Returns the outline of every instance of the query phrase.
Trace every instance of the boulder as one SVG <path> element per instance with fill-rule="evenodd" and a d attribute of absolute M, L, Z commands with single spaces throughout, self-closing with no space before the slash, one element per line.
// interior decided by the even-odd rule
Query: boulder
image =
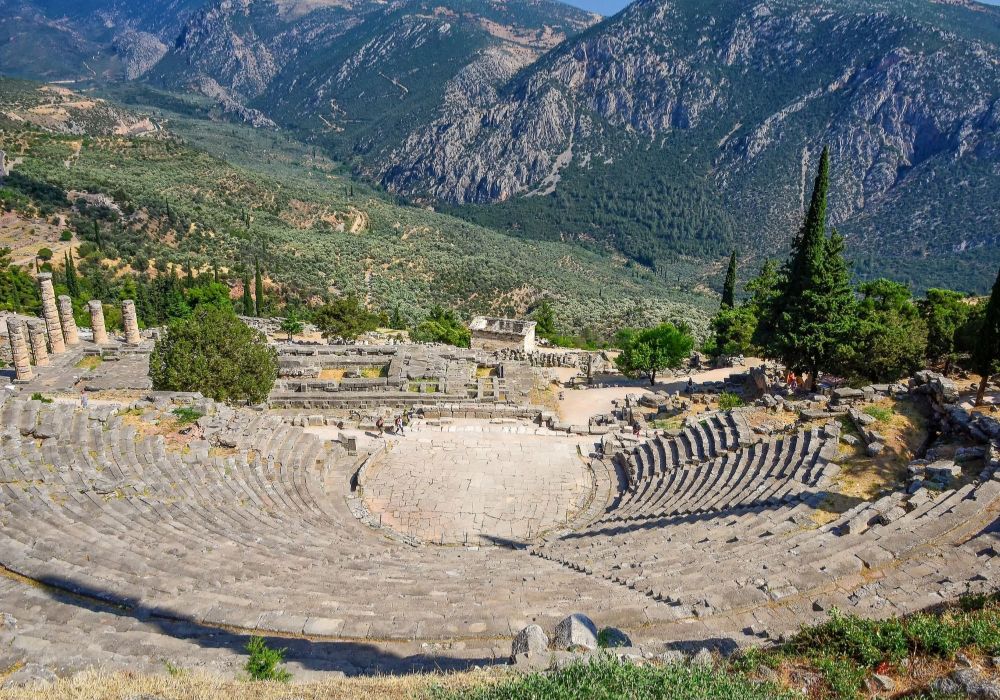
<path fill-rule="evenodd" d="M 885 449 L 885 444 L 876 441 L 868 444 L 866 448 L 866 453 L 871 457 L 875 457 L 882 454 Z"/>
<path fill-rule="evenodd" d="M 843 433 L 840 437 L 841 442 L 849 446 L 854 447 L 858 446 L 860 442 L 859 438 L 851 434 Z"/>
<path fill-rule="evenodd" d="M 540 626 L 535 624 L 531 624 L 522 629 L 515 637 L 512 644 L 512 657 L 516 657 L 521 654 L 540 654 L 546 651 L 548 647 L 548 637 Z"/>
<path fill-rule="evenodd" d="M 598 648 L 598 631 L 593 621 L 587 616 L 581 613 L 575 613 L 561 620 L 555 628 L 555 639 L 554 644 L 557 649 L 566 650 L 577 648 L 594 649 Z"/>
<path fill-rule="evenodd" d="M 961 476 L 961 467 L 951 460 L 938 460 L 929 464 L 925 468 L 925 473 L 928 479 L 948 483 L 953 479 Z"/>

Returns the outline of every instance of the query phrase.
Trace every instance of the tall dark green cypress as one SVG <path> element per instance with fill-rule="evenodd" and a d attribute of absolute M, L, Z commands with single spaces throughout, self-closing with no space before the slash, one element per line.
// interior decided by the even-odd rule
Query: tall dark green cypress
<path fill-rule="evenodd" d="M 254 308 L 250 288 L 250 278 L 248 273 L 244 273 L 243 278 L 243 288 L 242 303 L 243 309 L 242 311 L 245 316 L 252 316 L 256 314 Z"/>
<path fill-rule="evenodd" d="M 263 287 L 261 267 L 259 258 L 255 258 L 255 271 L 254 286 L 255 300 L 256 316 L 263 316 L 264 300 L 264 291 Z"/>
<path fill-rule="evenodd" d="M 93 223 L 93 230 L 95 241 L 95 245 L 99 250 L 103 250 L 103 246 L 100 225 L 98 220 L 94 218 Z"/>
<path fill-rule="evenodd" d="M 814 390 L 819 372 L 830 367 L 834 361 L 839 348 L 849 337 L 855 300 L 846 263 L 843 257 L 843 239 L 836 233 L 826 236 L 826 217 L 830 162 L 828 147 L 823 149 L 808 212 L 801 228 L 793 242 L 791 255 L 783 267 L 781 285 L 770 309 L 762 315 L 759 336 L 769 338 L 768 352 L 794 371 L 808 373 Z"/>
<path fill-rule="evenodd" d="M 983 376 L 977 392 L 976 405 L 982 405 L 983 400 L 990 375 L 995 371 L 1000 360 L 1000 270 L 992 290 L 986 309 L 983 321 L 976 338 L 976 343 L 972 353 L 973 369 Z"/>
<path fill-rule="evenodd" d="M 66 284 L 69 295 L 74 298 L 80 296 L 80 287 L 78 278 L 75 267 L 75 263 L 72 255 L 72 251 L 68 251 L 65 255 L 65 266 Z"/>
<path fill-rule="evenodd" d="M 735 308 L 735 294 L 737 267 L 737 255 L 735 249 L 731 255 L 722 294 L 721 308 Z"/>

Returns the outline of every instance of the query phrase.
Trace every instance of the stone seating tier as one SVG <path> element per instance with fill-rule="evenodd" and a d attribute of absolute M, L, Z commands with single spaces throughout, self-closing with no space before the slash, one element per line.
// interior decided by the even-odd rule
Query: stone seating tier
<path fill-rule="evenodd" d="M 86 410 L 67 403 L 46 404 L 16 398 L 0 405 L 0 565 L 46 586 L 38 589 L 15 579 L 0 579 L 2 609 L 26 621 L 20 630 L 0 629 L 0 645 L 41 659 L 68 655 L 90 661 L 148 662 L 157 646 L 214 665 L 216 652 L 198 652 L 183 635 L 217 639 L 240 630 L 302 635 L 309 641 L 288 641 L 304 655 L 317 654 L 323 640 L 344 649 L 357 643 L 399 645 L 392 658 L 408 644 L 441 641 L 456 654 L 505 640 L 532 621 L 548 628 L 569 611 L 587 610 L 603 625 L 620 626 L 641 642 L 732 638 L 742 645 L 819 620 L 831 606 L 865 615 L 899 614 L 935 604 L 970 587 L 995 587 L 1000 580 L 1000 482 L 996 478 L 937 493 L 899 494 L 830 514 L 826 489 L 831 439 L 810 431 L 716 455 L 701 464 L 680 466 L 649 478 L 647 490 L 628 489 L 628 499 L 607 495 L 608 510 L 574 523 L 575 528 L 533 548 L 414 547 L 396 542 L 358 522 L 345 500 L 357 458 L 272 414 L 217 406 L 199 422 L 205 436 L 180 446 L 154 434 L 156 413 L 120 415 L 101 405 Z M 55 598 L 53 590 L 73 591 L 87 601 L 108 601 L 119 608 Z M 121 644 L 106 630 L 134 631 L 135 647 Z"/>

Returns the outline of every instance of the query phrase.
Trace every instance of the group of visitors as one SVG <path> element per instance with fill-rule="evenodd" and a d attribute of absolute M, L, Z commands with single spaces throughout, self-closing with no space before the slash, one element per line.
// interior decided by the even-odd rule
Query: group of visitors
<path fill-rule="evenodd" d="M 412 410 L 404 423 L 404 415 L 398 415 L 393 418 L 393 434 L 397 436 L 405 437 L 405 424 L 413 420 Z M 384 417 L 378 416 L 375 425 L 378 432 L 378 437 L 384 439 L 386 430 Z"/>

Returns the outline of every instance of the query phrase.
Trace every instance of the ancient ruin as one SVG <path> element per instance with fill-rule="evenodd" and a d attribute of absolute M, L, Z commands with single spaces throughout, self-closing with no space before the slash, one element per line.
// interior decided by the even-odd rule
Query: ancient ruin
<path fill-rule="evenodd" d="M 536 340 L 535 333 L 537 322 L 531 321 L 490 317 L 477 317 L 470 323 L 471 339 L 471 345 L 473 349 L 490 351 L 495 351 L 507 349 L 531 352 L 536 349 Z"/>
<path fill-rule="evenodd" d="M 109 339 L 106 328 L 102 302 L 98 300 L 91 300 L 88 304 L 88 308 L 91 319 L 91 325 L 93 342 L 98 345 L 108 345 Z"/>
<path fill-rule="evenodd" d="M 587 640 L 597 625 L 622 629 L 636 654 L 661 653 L 664 644 L 724 650 L 772 642 L 833 609 L 874 617 L 906 613 L 1000 583 L 1000 419 L 964 406 L 960 387 L 940 374 L 920 373 L 905 383 L 791 396 L 779 384 L 780 369 L 764 365 L 743 371 L 685 368 L 654 389 L 615 375 L 607 355 L 580 351 L 482 350 L 429 345 L 342 345 L 279 342 L 280 377 L 266 405 L 231 408 L 192 394 L 153 393 L 145 383 L 150 342 L 120 345 L 96 332 L 101 316 L 90 303 L 94 329 L 44 367 L 32 367 L 21 318 L 6 323 L 19 385 L 1 393 L 0 563 L 15 576 L 0 579 L 0 601 L 18 619 L 16 630 L 0 626 L 0 648 L 31 649 L 33 662 L 74 670 L 92 663 L 162 673 L 161 656 L 178 665 L 236 674 L 248 633 L 282 635 L 293 672 L 397 672 L 469 666 L 547 653 L 539 639 Z M 906 478 L 861 497 L 843 479 L 858 455 L 891 450 L 892 439 L 865 408 L 888 403 L 923 414 L 933 439 L 905 464 Z M 745 396 L 747 407 L 721 411 L 715 401 L 722 390 Z M 105 400 L 81 407 L 80 392 Z M 135 308 L 125 302 L 126 334 Z"/>
<path fill-rule="evenodd" d="M 72 299 L 67 295 L 62 295 L 58 297 L 58 307 L 60 322 L 62 328 L 65 345 L 70 346 L 74 346 L 80 344 L 79 335 L 73 312 Z"/>
<path fill-rule="evenodd" d="M 141 343 L 141 335 L 139 330 L 137 316 L 134 301 L 130 300 L 126 300 L 122 302 L 122 318 L 125 336 L 125 343 L 129 345 L 137 345 Z"/>
<path fill-rule="evenodd" d="M 46 326 L 51 352 L 57 354 L 65 352 L 65 345 L 59 312 L 57 308 L 51 273 L 42 273 L 38 275 L 43 314 Z"/>

